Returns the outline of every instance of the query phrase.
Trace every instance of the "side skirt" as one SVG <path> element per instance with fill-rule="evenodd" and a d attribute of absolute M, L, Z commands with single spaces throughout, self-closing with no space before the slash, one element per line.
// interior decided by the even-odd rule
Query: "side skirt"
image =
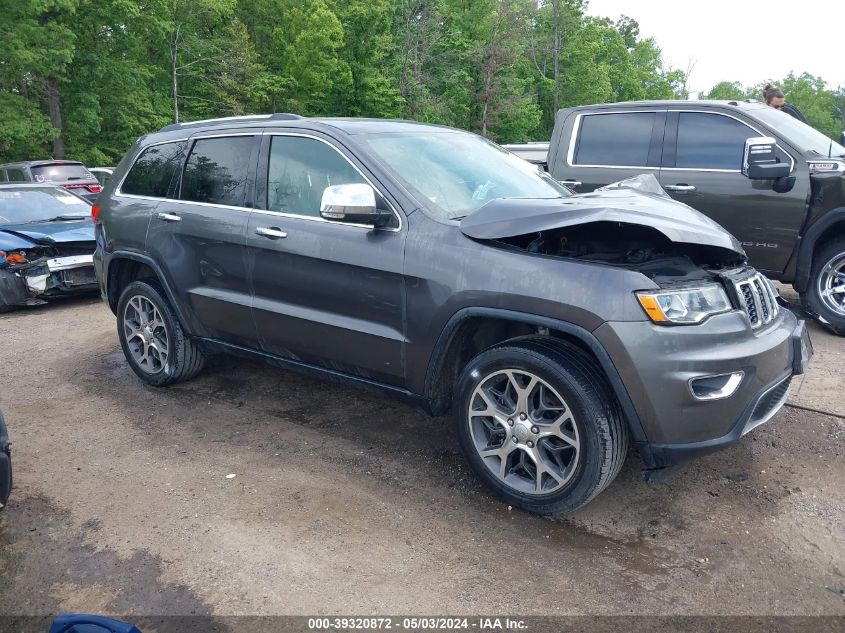
<path fill-rule="evenodd" d="M 294 359 L 282 357 L 253 349 L 207 338 L 198 339 L 204 349 L 211 353 L 233 354 L 245 358 L 260 360 L 281 368 L 295 371 L 301 374 L 374 393 L 388 395 L 401 401 L 417 410 L 429 415 L 439 415 L 438 401 L 429 399 L 402 388 L 336 370 L 307 363 Z"/>

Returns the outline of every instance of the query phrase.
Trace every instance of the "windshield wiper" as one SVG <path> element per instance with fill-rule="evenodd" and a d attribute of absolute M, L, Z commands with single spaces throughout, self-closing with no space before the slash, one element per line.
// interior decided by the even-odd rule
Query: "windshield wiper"
<path fill-rule="evenodd" d="M 88 215 L 62 215 L 49 218 L 34 220 L 23 223 L 25 224 L 48 223 L 50 222 L 67 221 L 82 220 L 87 219 Z"/>

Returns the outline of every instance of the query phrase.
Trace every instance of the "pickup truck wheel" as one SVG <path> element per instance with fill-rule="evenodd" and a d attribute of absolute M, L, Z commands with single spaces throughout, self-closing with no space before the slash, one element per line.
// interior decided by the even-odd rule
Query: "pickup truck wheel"
<path fill-rule="evenodd" d="M 802 298 L 808 311 L 823 318 L 838 335 L 845 335 L 845 239 L 838 239 L 829 243 L 821 249 L 814 259 L 811 275 L 810 286 Z"/>
<path fill-rule="evenodd" d="M 588 356 L 576 348 L 554 340 L 528 338 L 495 347 L 478 354 L 466 367 L 458 383 L 455 402 L 457 430 L 462 449 L 477 475 L 507 503 L 533 513 L 548 515 L 571 511 L 583 506 L 603 490 L 617 475 L 627 454 L 628 434 L 618 406 L 600 370 Z"/>
<path fill-rule="evenodd" d="M 190 379 L 200 372 L 204 364 L 204 356 L 196 344 L 187 337 L 157 282 L 146 280 L 132 282 L 123 291 L 118 302 L 117 315 L 118 336 L 125 356 L 134 372 L 143 380 L 152 386 L 165 386 Z"/>

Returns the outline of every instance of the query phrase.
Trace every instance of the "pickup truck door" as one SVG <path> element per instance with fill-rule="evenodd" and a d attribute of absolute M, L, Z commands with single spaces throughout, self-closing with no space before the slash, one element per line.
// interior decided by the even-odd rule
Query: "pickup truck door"
<path fill-rule="evenodd" d="M 741 241 L 753 266 L 775 277 L 785 269 L 806 216 L 809 180 L 805 165 L 797 163 L 783 147 L 778 148 L 780 159 L 794 164 L 795 184 L 789 192 L 778 193 L 773 190 L 771 181 L 750 180 L 740 173 L 745 140 L 750 137 L 767 136 L 749 123 L 729 114 L 710 111 L 671 111 L 667 119 L 660 182 L 672 197 L 693 207 L 719 223 Z"/>
<path fill-rule="evenodd" d="M 253 287 L 253 314 L 263 352 L 392 384 L 404 383 L 404 299 L 403 266 L 406 229 L 397 212 L 394 225 L 379 229 L 320 218 L 320 202 L 326 186 L 353 183 L 372 183 L 361 166 L 331 140 L 309 132 L 268 134 L 263 138 L 255 209 L 250 215 L 247 237 L 247 260 Z"/>
<path fill-rule="evenodd" d="M 561 136 L 554 139 L 556 154 L 554 161 L 549 164 L 551 175 L 577 193 L 585 193 L 607 184 L 645 173 L 659 175 L 666 111 L 639 109 L 614 111 L 609 110 L 571 115 L 565 121 Z"/>

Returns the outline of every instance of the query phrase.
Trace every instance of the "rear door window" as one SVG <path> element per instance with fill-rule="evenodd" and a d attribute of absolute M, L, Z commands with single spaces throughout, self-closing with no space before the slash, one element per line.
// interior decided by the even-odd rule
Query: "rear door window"
<path fill-rule="evenodd" d="M 247 188 L 248 178 L 257 144 L 255 136 L 231 136 L 226 137 L 199 139 L 194 144 L 187 161 L 182 179 L 181 200 L 235 206 L 243 206 Z"/>
<path fill-rule="evenodd" d="M 613 113 L 584 115 L 581 121 L 573 164 L 585 166 L 619 166 L 636 167 L 647 166 L 652 135 L 657 114 L 653 112 L 638 112 L 636 113 Z"/>
<path fill-rule="evenodd" d="M 25 173 L 20 169 L 7 168 L 6 170 L 7 180 L 10 182 L 25 182 L 26 178 Z"/>
<path fill-rule="evenodd" d="M 121 193 L 150 197 L 166 198 L 174 188 L 180 172 L 183 159 L 184 149 L 183 143 L 174 142 L 160 144 L 149 147 L 142 152 L 125 178 L 121 186 Z"/>

